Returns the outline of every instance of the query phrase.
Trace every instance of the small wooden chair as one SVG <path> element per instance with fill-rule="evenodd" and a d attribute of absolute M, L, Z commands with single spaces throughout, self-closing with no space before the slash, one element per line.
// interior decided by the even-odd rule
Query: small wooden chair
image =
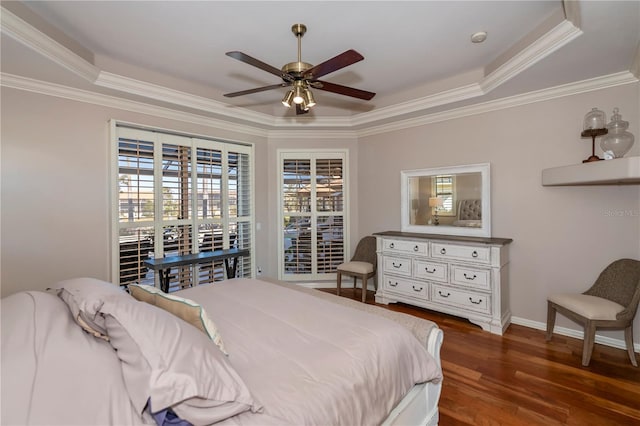
<path fill-rule="evenodd" d="M 628 354 L 632 364 L 637 367 L 633 343 L 633 322 L 640 300 L 640 261 L 631 259 L 621 259 L 613 262 L 603 270 L 594 284 L 588 290 L 581 294 L 554 294 L 548 297 L 548 310 L 546 340 L 549 341 L 552 337 L 556 315 L 556 311 L 584 326 L 584 339 L 582 359 L 582 366 L 589 366 L 594 344 L 596 328 L 624 329 L 625 339 Z"/>
<path fill-rule="evenodd" d="M 362 302 L 366 301 L 366 291 L 368 279 L 374 277 L 374 286 L 377 290 L 376 268 L 377 270 L 376 238 L 373 236 L 366 236 L 359 241 L 351 261 L 340 264 L 337 268 L 337 295 L 340 295 L 342 275 L 346 275 L 353 276 L 354 282 L 354 291 L 357 285 L 357 278 L 360 278 L 362 283 Z"/>

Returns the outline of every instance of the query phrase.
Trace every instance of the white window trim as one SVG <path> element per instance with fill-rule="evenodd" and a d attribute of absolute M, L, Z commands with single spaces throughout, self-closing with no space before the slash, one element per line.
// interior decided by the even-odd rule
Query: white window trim
<path fill-rule="evenodd" d="M 344 209 L 342 213 L 343 217 L 343 240 L 344 258 L 346 262 L 350 255 L 350 208 L 351 202 L 349 190 L 350 179 L 349 176 L 349 149 L 277 149 L 278 172 L 277 222 L 277 245 L 278 249 L 277 260 L 278 279 L 285 281 L 312 281 L 316 280 L 327 281 L 336 279 L 336 273 L 320 274 L 315 273 L 311 274 L 284 274 L 284 242 L 282 236 L 284 232 L 283 192 L 282 189 L 284 184 L 283 180 L 284 176 L 283 161 L 285 158 L 300 159 L 339 158 L 343 160 L 343 179 Z M 317 217 L 316 204 L 312 202 L 312 221 Z M 312 247 L 316 245 L 316 235 L 314 231 L 312 234 Z M 312 161 L 312 170 L 316 169 Z M 315 180 L 312 180 L 312 185 L 315 185 Z"/>
<path fill-rule="evenodd" d="M 206 135 L 190 134 L 163 128 L 153 127 L 112 119 L 109 122 L 110 135 L 109 166 L 109 193 L 110 215 L 109 219 L 110 227 L 110 242 L 111 248 L 109 252 L 110 280 L 113 284 L 120 285 L 119 266 L 116 261 L 119 257 L 119 228 L 129 226 L 119 224 L 119 197 L 118 188 L 114 181 L 119 175 L 118 152 L 118 126 L 128 128 L 133 134 L 137 131 L 146 136 L 142 140 L 148 140 L 157 143 L 175 143 L 189 146 L 193 149 L 201 147 L 221 149 L 225 153 L 232 151 L 248 154 L 250 163 L 249 178 L 251 187 L 250 208 L 250 214 L 237 221 L 248 223 L 252 231 L 250 235 L 250 277 L 255 278 L 255 203 L 255 147 L 253 143 L 216 139 Z M 220 219 L 200 219 L 196 217 L 185 220 L 162 221 L 154 220 L 148 224 L 153 224 L 155 233 L 161 230 L 164 225 L 192 224 L 196 227 L 203 223 L 219 223 L 225 227 L 232 221 L 226 214 Z M 162 162 L 162 151 L 154 149 L 154 168 Z M 228 195 L 226 191 L 221 193 L 222 209 L 228 212 Z M 162 202 L 155 202 L 154 218 L 162 217 Z M 154 175 L 154 188 L 162 188 L 162 179 L 161 175 Z M 162 243 L 156 239 L 154 246 L 155 253 L 162 255 Z M 189 138 L 190 143 L 185 145 L 183 140 L 178 142 L 169 140 L 174 136 Z M 197 197 L 192 197 L 192 212 L 197 212 Z M 192 167 L 192 182 L 196 181 L 197 168 Z M 226 173 L 226 162 L 223 171 L 223 186 L 227 178 Z M 199 249 L 194 239 L 193 253 L 197 253 Z M 224 235 L 224 245 L 229 245 L 228 236 Z M 156 286 L 159 285 L 158 274 L 154 274 Z M 139 222 L 130 226 L 140 226 Z M 154 135 L 148 137 L 150 131 Z"/>

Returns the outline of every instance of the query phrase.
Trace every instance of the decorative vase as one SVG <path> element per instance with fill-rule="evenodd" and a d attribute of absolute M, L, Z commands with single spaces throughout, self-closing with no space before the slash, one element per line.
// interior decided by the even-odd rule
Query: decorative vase
<path fill-rule="evenodd" d="M 603 151 L 608 151 L 612 152 L 615 158 L 621 158 L 631 149 L 634 143 L 634 138 L 633 134 L 627 131 L 629 124 L 628 122 L 623 120 L 618 108 L 614 108 L 610 123 L 607 124 L 608 134 L 603 137 L 600 143 L 600 146 Z"/>

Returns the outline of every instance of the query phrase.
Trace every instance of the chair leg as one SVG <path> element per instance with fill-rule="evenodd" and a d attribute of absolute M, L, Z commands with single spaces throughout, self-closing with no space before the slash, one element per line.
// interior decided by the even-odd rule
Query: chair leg
<path fill-rule="evenodd" d="M 551 340 L 555 324 L 556 316 L 556 310 L 552 303 L 553 302 L 548 301 L 547 316 L 546 342 Z"/>
<path fill-rule="evenodd" d="M 341 287 L 341 272 L 339 271 L 337 271 L 337 293 L 338 297 L 340 295 Z"/>
<path fill-rule="evenodd" d="M 361 277 L 362 285 L 362 301 L 363 303 L 366 301 L 367 283 L 368 279 L 367 281 L 366 275 L 364 275 Z"/>
<path fill-rule="evenodd" d="M 593 350 L 594 346 L 596 328 L 594 322 L 587 320 L 584 329 L 584 339 L 582 361 L 582 365 L 587 366 L 589 365 Z"/>
<path fill-rule="evenodd" d="M 627 349 L 631 362 L 634 367 L 638 366 L 634 350 L 633 341 L 633 327 L 631 323 L 625 330 L 625 340 Z"/>

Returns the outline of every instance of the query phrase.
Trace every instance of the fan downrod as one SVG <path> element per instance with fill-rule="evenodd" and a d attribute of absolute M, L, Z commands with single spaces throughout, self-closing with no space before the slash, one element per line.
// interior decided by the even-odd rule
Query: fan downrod
<path fill-rule="evenodd" d="M 314 67 L 312 66 L 314 65 L 301 61 L 301 40 L 302 36 L 306 33 L 307 27 L 303 24 L 294 24 L 291 28 L 292 33 L 295 35 L 298 40 L 298 61 L 285 64 L 282 68 L 283 72 L 294 76 L 298 79 L 306 71 Z"/>

